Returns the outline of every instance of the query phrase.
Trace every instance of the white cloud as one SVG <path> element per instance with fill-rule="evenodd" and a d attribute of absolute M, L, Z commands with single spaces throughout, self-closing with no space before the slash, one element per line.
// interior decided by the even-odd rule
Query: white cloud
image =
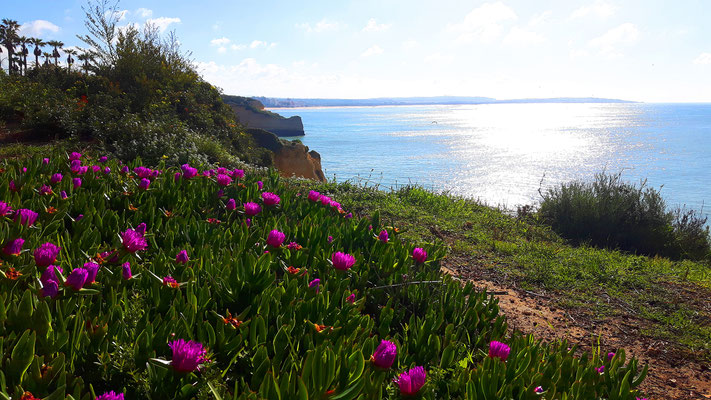
<path fill-rule="evenodd" d="M 367 23 L 365 27 L 361 31 L 368 32 L 375 32 L 384 31 L 390 28 L 391 24 L 378 24 L 375 18 L 370 18 Z"/>
<path fill-rule="evenodd" d="M 536 14 L 530 18 L 528 25 L 531 27 L 536 27 L 544 24 L 548 22 L 549 22 L 552 12 L 553 11 L 549 10 Z"/>
<path fill-rule="evenodd" d="M 707 65 L 711 64 L 711 53 L 705 52 L 699 55 L 693 62 L 694 64 L 703 65 Z"/>
<path fill-rule="evenodd" d="M 153 11 L 149 9 L 145 8 L 140 8 L 136 10 L 136 14 L 142 18 L 151 18 L 153 13 Z"/>
<path fill-rule="evenodd" d="M 360 57 L 368 57 L 381 54 L 385 51 L 381 48 L 381 47 L 377 45 L 373 45 L 362 53 Z"/>
<path fill-rule="evenodd" d="M 596 16 L 604 19 L 609 17 L 615 14 L 617 7 L 603 0 L 596 0 L 595 3 L 585 6 L 579 8 L 572 12 L 569 19 L 573 19 L 585 17 L 589 15 Z"/>
<path fill-rule="evenodd" d="M 455 59 L 450 55 L 446 55 L 439 52 L 434 53 L 430 54 L 424 58 L 424 61 L 429 64 L 438 65 L 447 65 L 452 63 Z"/>
<path fill-rule="evenodd" d="M 634 45 L 639 39 L 640 33 L 637 27 L 631 23 L 625 23 L 615 28 L 611 29 L 601 36 L 590 40 L 589 45 L 594 48 L 597 48 L 601 54 L 613 57 L 618 57 L 623 56 L 618 49 L 622 46 L 627 46 Z"/>
<path fill-rule="evenodd" d="M 149 19 L 145 22 L 154 25 L 161 31 L 159 32 L 164 32 L 171 24 L 176 23 L 181 23 L 181 18 L 160 17 L 153 19 Z"/>
<path fill-rule="evenodd" d="M 331 21 L 324 18 L 313 26 L 309 23 L 296 24 L 295 26 L 300 29 L 302 29 L 310 33 L 319 33 L 336 30 L 341 28 L 341 24 L 336 21 Z"/>
<path fill-rule="evenodd" d="M 232 44 L 230 47 L 231 49 L 236 51 L 241 50 L 243 50 L 247 48 L 247 46 L 243 44 Z"/>
<path fill-rule="evenodd" d="M 415 40 L 410 39 L 402 43 L 402 47 L 405 49 L 411 49 L 415 48 L 419 46 L 419 43 Z"/>
<path fill-rule="evenodd" d="M 210 44 L 213 46 L 224 46 L 230 43 L 232 41 L 228 38 L 224 37 L 220 38 L 217 38 L 210 41 Z"/>
<path fill-rule="evenodd" d="M 539 44 L 545 41 L 545 37 L 541 34 L 518 27 L 513 27 L 507 35 L 503 38 L 503 43 L 509 45 L 514 45 L 527 46 L 532 45 Z"/>
<path fill-rule="evenodd" d="M 517 19 L 515 12 L 509 7 L 500 2 L 494 3 L 486 3 L 467 14 L 462 22 L 448 26 L 448 30 L 459 34 L 457 41 L 463 43 L 478 41 L 485 43 L 491 42 L 500 36 L 504 28 L 501 24 L 507 21 L 512 21 Z"/>
<path fill-rule="evenodd" d="M 45 31 L 55 33 L 59 32 L 60 27 L 48 21 L 44 20 L 34 20 L 36 21 L 27 22 L 22 24 L 19 29 L 18 32 L 20 36 L 26 36 L 41 37 Z"/>

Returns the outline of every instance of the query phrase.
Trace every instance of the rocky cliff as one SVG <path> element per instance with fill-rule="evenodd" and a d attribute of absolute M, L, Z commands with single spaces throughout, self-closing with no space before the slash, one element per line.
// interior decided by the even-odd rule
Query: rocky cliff
<path fill-rule="evenodd" d="M 257 144 L 270 150 L 274 153 L 274 165 L 282 177 L 301 177 L 325 182 L 325 177 L 321 165 L 321 158 L 318 152 L 311 150 L 310 152 L 308 147 L 297 141 L 291 141 L 280 139 L 270 132 L 260 129 L 247 129 L 247 131 L 254 139 Z"/>
<path fill-rule="evenodd" d="M 263 104 L 257 100 L 249 98 L 236 96 L 223 96 L 223 101 L 231 107 L 237 116 L 239 122 L 247 128 L 262 129 L 266 130 L 280 136 L 300 136 L 305 135 L 301 118 L 297 116 L 286 118 L 278 114 L 271 112 L 265 110 Z"/>

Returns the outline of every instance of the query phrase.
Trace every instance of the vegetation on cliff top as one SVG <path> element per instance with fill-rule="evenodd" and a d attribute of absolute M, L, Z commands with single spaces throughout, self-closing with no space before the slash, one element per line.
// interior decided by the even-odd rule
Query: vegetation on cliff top
<path fill-rule="evenodd" d="M 58 64 L 60 43 L 54 43 L 54 62 L 27 59 L 27 44 L 35 43 L 35 54 L 42 53 L 43 42 L 17 36 L 18 25 L 14 21 L 3 20 L 0 40 L 9 51 L 8 72 L 0 71 L 0 119 L 8 131 L 19 132 L 20 138 L 42 141 L 68 138 L 92 140 L 121 159 L 130 160 L 139 156 L 154 164 L 165 156 L 174 165 L 187 162 L 234 165 L 239 161 L 260 165 L 271 165 L 271 159 L 267 150 L 259 148 L 237 123 L 231 109 L 222 102 L 219 91 L 201 78 L 196 72 L 187 54 L 180 51 L 176 38 L 171 35 L 162 38 L 156 27 L 148 25 L 141 31 L 133 26 L 118 30 L 117 25 L 118 12 L 105 1 L 88 6 L 86 23 L 88 34 L 80 38 L 90 46 L 79 55 L 69 49 L 65 67 Z M 84 62 L 76 66 L 74 56 Z"/>

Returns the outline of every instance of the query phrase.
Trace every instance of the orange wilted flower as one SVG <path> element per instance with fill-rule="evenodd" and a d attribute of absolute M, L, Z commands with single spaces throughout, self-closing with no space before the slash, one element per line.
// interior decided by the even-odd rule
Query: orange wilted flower
<path fill-rule="evenodd" d="M 88 103 L 88 99 L 86 95 L 81 95 L 80 99 L 77 102 L 77 109 L 79 110 L 83 110 L 84 108 Z"/>
<path fill-rule="evenodd" d="M 213 224 L 219 224 L 222 222 L 218 219 L 214 218 L 207 218 L 206 222 Z"/>
<path fill-rule="evenodd" d="M 47 208 L 46 209 L 45 211 L 49 214 L 53 214 L 57 212 L 57 209 L 54 207 L 51 206 Z"/>
<path fill-rule="evenodd" d="M 10 267 L 8 271 L 5 274 L 8 279 L 13 280 L 17 280 L 22 274 L 13 267 Z"/>
<path fill-rule="evenodd" d="M 30 392 L 24 392 L 24 393 L 20 399 L 21 400 L 40 400 L 33 396 L 34 395 Z"/>
<path fill-rule="evenodd" d="M 164 213 L 165 217 L 170 218 L 175 214 L 171 211 L 165 210 Z"/>
<path fill-rule="evenodd" d="M 328 330 L 329 332 L 333 330 L 333 327 L 325 325 L 318 324 L 314 324 L 315 328 L 318 331 L 316 332 L 321 332 L 325 330 Z"/>
<path fill-rule="evenodd" d="M 229 311 L 227 311 L 227 317 L 222 318 L 224 323 L 232 326 L 235 328 L 239 328 L 239 327 L 242 323 L 243 322 L 237 319 L 238 318 L 233 317 Z"/>
<path fill-rule="evenodd" d="M 129 210 L 133 211 L 137 211 L 139 209 L 132 204 L 129 204 Z"/>

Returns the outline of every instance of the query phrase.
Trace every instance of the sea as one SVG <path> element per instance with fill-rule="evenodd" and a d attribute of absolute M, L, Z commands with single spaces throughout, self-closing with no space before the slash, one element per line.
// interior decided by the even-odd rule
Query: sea
<path fill-rule="evenodd" d="M 304 144 L 321 155 L 322 168 L 328 179 L 357 183 L 384 190 L 393 190 L 408 184 L 416 184 L 432 190 L 468 197 L 509 210 L 524 205 L 538 205 L 545 190 L 573 180 L 592 181 L 597 173 L 621 173 L 624 180 L 660 190 L 669 207 L 683 207 L 697 210 L 708 216 L 711 209 L 711 104 L 583 103 L 526 103 L 522 104 L 437 105 L 409 106 L 275 108 L 270 110 L 287 117 L 299 114 L 304 124 L 305 136 L 288 138 L 301 140 Z"/>

